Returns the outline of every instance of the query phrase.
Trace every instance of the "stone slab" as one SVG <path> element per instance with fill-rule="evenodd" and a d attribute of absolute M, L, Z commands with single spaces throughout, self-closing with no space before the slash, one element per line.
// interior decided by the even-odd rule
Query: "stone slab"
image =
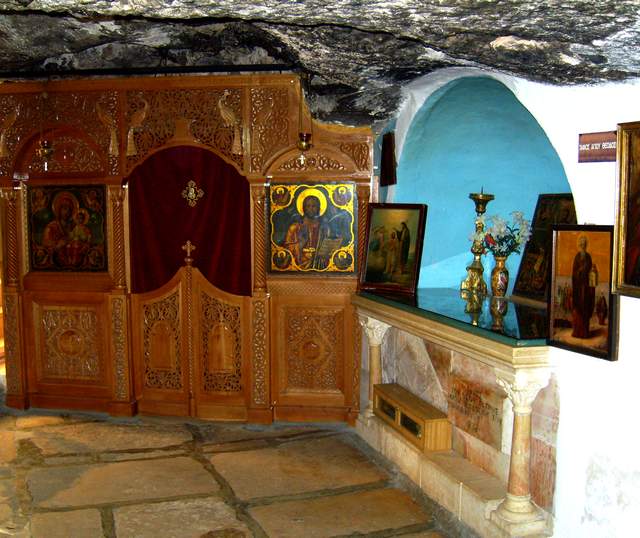
<path fill-rule="evenodd" d="M 244 523 L 237 519 L 234 510 L 218 498 L 200 498 L 202 499 L 184 500 L 122 507 L 114 510 L 114 517 L 117 538 L 156 538 L 160 536 L 164 538 L 199 538 L 213 531 L 218 531 L 220 536 L 224 536 L 220 531 L 227 530 L 227 535 L 252 537 L 252 534 Z"/>
<path fill-rule="evenodd" d="M 320 438 L 289 442 L 273 448 L 243 452 L 224 453 L 212 455 L 210 460 L 216 469 L 228 482 L 238 497 L 243 500 L 264 497 L 290 495 L 314 491 L 352 486 L 384 480 L 388 477 L 367 459 L 362 453 L 335 437 Z M 265 474 L 264 469 L 270 470 Z"/>
<path fill-rule="evenodd" d="M 181 424 L 171 424 L 166 426 L 133 424 L 119 424 L 93 422 L 70 424 L 54 427 L 44 427 L 30 432 L 30 439 L 42 452 L 43 456 L 127 450 L 150 449 L 155 449 L 179 445 L 192 440 L 192 434 Z"/>
<path fill-rule="evenodd" d="M 405 492 L 395 489 L 379 489 L 303 500 L 297 500 L 254 507 L 249 510 L 250 515 L 257 521 L 268 536 L 282 538 L 314 538 L 371 533 L 389 529 L 397 529 L 419 524 L 427 524 L 431 519 L 430 515 L 424 512 Z"/>
<path fill-rule="evenodd" d="M 31 519 L 31 528 L 32 538 L 68 538 L 72 537 L 93 538 L 103 538 L 102 526 L 100 512 L 95 509 L 80 510 L 61 512 L 39 513 L 33 515 Z"/>
<path fill-rule="evenodd" d="M 60 425 L 65 424 L 65 419 L 59 416 L 41 415 L 36 415 L 34 416 L 28 416 L 18 417 L 16 420 L 16 428 L 21 429 L 27 429 L 53 425 Z"/>
<path fill-rule="evenodd" d="M 99 456 L 100 460 L 106 462 L 149 459 L 165 458 L 183 455 L 185 454 L 184 450 L 158 450 L 155 451 L 115 453 L 103 454 Z"/>
<path fill-rule="evenodd" d="M 128 501 L 141 501 L 159 499 L 169 499 L 183 496 L 205 494 L 215 494 L 220 488 L 213 478 L 198 462 L 185 457 L 167 459 L 147 460 L 37 469 L 30 471 L 27 475 L 27 485 L 35 506 L 46 508 L 59 508 L 89 506 Z"/>
<path fill-rule="evenodd" d="M 297 435 L 312 434 L 321 430 L 315 425 L 286 426 L 282 425 L 269 426 L 251 425 L 243 425 L 205 424 L 196 425 L 200 434 L 203 445 L 233 443 L 240 442 L 292 437 Z"/>
<path fill-rule="evenodd" d="M 17 455 L 15 439 L 15 435 L 13 431 L 4 430 L 6 431 L 0 431 L 0 464 L 4 464 L 12 462 L 16 459 Z"/>

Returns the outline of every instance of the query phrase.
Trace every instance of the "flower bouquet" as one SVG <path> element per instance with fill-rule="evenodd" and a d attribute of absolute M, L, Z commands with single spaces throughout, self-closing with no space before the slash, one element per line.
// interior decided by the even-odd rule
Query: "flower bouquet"
<path fill-rule="evenodd" d="M 519 253 L 521 248 L 528 240 L 531 234 L 530 222 L 524 218 L 522 212 L 516 211 L 511 213 L 513 219 L 510 223 L 496 215 L 488 217 L 486 220 L 489 225 L 488 229 L 477 232 L 471 239 L 481 244 L 485 252 L 489 251 L 493 253 L 496 262 L 491 274 L 492 295 L 497 296 L 504 296 L 507 290 L 509 274 L 505 264 L 506 258 L 513 253 Z"/>

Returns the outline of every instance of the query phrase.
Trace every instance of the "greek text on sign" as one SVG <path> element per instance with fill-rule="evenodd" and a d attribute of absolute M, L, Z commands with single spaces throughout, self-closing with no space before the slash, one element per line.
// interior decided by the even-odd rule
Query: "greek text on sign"
<path fill-rule="evenodd" d="M 615 131 L 607 131 L 609 132 L 587 133 L 579 134 L 579 157 L 578 162 L 607 162 L 616 160 L 617 136 Z"/>

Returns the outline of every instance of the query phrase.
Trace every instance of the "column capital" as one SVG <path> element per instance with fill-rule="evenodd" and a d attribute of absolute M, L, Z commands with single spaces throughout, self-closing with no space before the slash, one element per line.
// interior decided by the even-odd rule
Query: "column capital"
<path fill-rule="evenodd" d="M 513 371 L 506 371 L 499 368 L 494 368 L 497 382 L 507 394 L 513 405 L 514 412 L 520 414 L 530 414 L 534 400 L 541 389 L 547 386 L 550 378 L 550 368 L 546 367 L 539 367 L 537 368 L 530 368 L 516 369 Z"/>
<path fill-rule="evenodd" d="M 370 317 L 362 315 L 359 315 L 359 322 L 367 336 L 368 342 L 370 346 L 380 346 L 385 335 L 391 325 Z"/>

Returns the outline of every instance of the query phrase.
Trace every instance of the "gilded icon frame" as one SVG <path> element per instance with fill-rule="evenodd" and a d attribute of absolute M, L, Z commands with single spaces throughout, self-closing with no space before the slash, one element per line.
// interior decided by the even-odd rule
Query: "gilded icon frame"
<path fill-rule="evenodd" d="M 37 185 L 27 187 L 28 240 L 29 244 L 29 267 L 31 271 L 44 272 L 86 272 L 95 273 L 108 271 L 107 202 L 106 185 Z M 63 205 L 67 208 L 62 216 Z"/>
<path fill-rule="evenodd" d="M 360 272 L 359 288 L 364 291 L 379 292 L 384 294 L 415 295 L 417 290 L 428 206 L 424 204 L 371 203 L 368 207 L 364 262 Z"/>
<path fill-rule="evenodd" d="M 548 343 L 553 346 L 612 361 L 617 359 L 617 339 L 618 305 L 617 296 L 612 293 L 611 286 L 613 275 L 613 226 L 593 225 L 555 225 L 552 232 L 553 238 L 551 280 L 549 298 L 547 303 Z"/>
<path fill-rule="evenodd" d="M 267 265 L 270 273 L 301 273 L 306 274 L 321 273 L 353 274 L 356 270 L 356 245 L 357 201 L 355 183 L 345 182 L 335 183 L 310 183 L 296 184 L 278 183 L 269 185 L 268 207 L 269 225 L 269 243 Z"/>
<path fill-rule="evenodd" d="M 617 139 L 618 180 L 616 218 L 616 231 L 614 239 L 614 270 L 613 289 L 614 293 L 635 297 L 640 297 L 640 122 L 618 123 Z"/>

